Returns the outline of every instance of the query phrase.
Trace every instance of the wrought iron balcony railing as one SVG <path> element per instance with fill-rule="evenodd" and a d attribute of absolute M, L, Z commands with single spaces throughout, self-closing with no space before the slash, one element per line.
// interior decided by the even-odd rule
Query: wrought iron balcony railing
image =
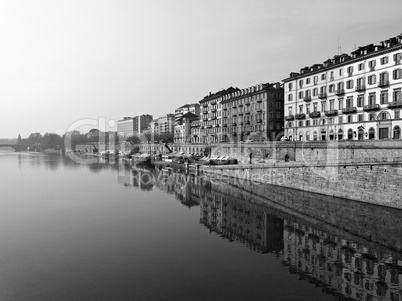
<path fill-rule="evenodd" d="M 309 115 L 310 118 L 317 118 L 321 116 L 321 112 L 320 111 L 316 111 L 314 112 L 310 112 Z"/>
<path fill-rule="evenodd" d="M 364 112 L 365 111 L 375 111 L 380 110 L 380 105 L 378 104 L 370 104 L 363 107 Z"/>
<path fill-rule="evenodd" d="M 327 110 L 326 112 L 325 110 L 325 115 L 328 116 L 334 116 L 338 115 L 338 110 Z"/>
<path fill-rule="evenodd" d="M 355 107 L 346 107 L 348 108 L 343 108 L 342 111 L 343 114 L 352 114 L 357 112 L 357 108 Z"/>

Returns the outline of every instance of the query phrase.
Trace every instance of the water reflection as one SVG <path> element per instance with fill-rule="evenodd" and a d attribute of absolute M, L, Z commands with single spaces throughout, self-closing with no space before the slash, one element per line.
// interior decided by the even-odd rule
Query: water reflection
<path fill-rule="evenodd" d="M 336 205 L 331 203 L 311 208 L 304 195 L 304 207 L 308 207 L 309 215 L 300 215 L 304 211 L 280 210 L 274 203 L 257 201 L 254 196 L 234 187 L 215 185 L 203 178 L 163 170 L 131 169 L 124 167 L 118 174 L 118 182 L 123 185 L 147 191 L 157 188 L 169 194 L 174 194 L 181 203 L 188 207 L 200 206 L 200 222 L 205 228 L 226 240 L 239 243 L 253 251 L 261 253 L 274 253 L 291 274 L 297 274 L 301 279 L 309 282 L 326 293 L 334 296 L 341 300 L 401 300 L 402 278 L 402 255 L 399 249 L 399 237 L 395 238 L 402 228 L 399 223 L 394 223 L 392 231 L 385 231 L 377 223 L 388 224 L 390 215 L 395 220 L 400 220 L 402 214 L 400 210 L 372 206 L 359 203 L 359 210 L 372 212 L 371 216 L 376 223 L 365 223 L 361 229 L 357 227 L 354 233 L 343 229 L 336 218 L 330 219 L 326 223 L 311 217 L 315 214 L 322 217 L 332 213 L 327 206 L 351 207 L 348 201 L 340 199 L 331 199 Z M 289 203 L 288 197 L 295 192 L 280 188 L 273 197 L 278 202 L 282 196 L 283 203 Z M 372 239 L 382 236 L 382 244 L 374 243 Z M 312 194 L 310 202 L 316 204 L 318 197 Z M 344 216 L 347 224 L 354 214 L 352 210 L 350 217 Z"/>

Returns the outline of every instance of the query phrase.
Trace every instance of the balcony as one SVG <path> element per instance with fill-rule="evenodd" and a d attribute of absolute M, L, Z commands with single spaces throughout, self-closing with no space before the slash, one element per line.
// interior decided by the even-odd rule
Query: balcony
<path fill-rule="evenodd" d="M 208 107 L 208 105 L 209 104 L 205 103 L 204 102 L 203 107 Z"/>
<path fill-rule="evenodd" d="M 262 102 L 262 98 L 260 98 L 256 100 L 258 101 L 256 102 L 261 103 Z"/>
<path fill-rule="evenodd" d="M 342 111 L 343 114 L 353 114 L 357 112 L 357 108 L 355 107 L 346 107 L 348 108 L 343 108 Z"/>
<path fill-rule="evenodd" d="M 215 108 L 211 108 L 211 112 L 216 112 L 218 110 Z"/>
<path fill-rule="evenodd" d="M 250 121 L 245 121 L 245 124 L 248 125 L 250 124 Z"/>
<path fill-rule="evenodd" d="M 383 87 L 388 87 L 390 84 L 389 80 L 381 80 L 383 81 L 379 81 L 378 86 L 378 87 L 382 88 Z"/>
<path fill-rule="evenodd" d="M 237 124 L 238 123 L 234 122 L 233 121 L 232 126 L 236 126 Z"/>
<path fill-rule="evenodd" d="M 363 85 L 357 85 L 355 89 L 356 92 L 361 92 L 366 90 L 366 86 L 362 84 Z"/>
<path fill-rule="evenodd" d="M 294 120 L 294 115 L 287 115 L 289 116 L 285 116 L 285 120 L 288 121 Z"/>
<path fill-rule="evenodd" d="M 262 123 L 264 121 L 261 119 L 257 119 L 257 123 Z"/>
<path fill-rule="evenodd" d="M 325 92 L 321 93 L 319 93 L 318 96 L 318 98 L 322 99 L 326 99 L 327 97 L 327 93 Z"/>
<path fill-rule="evenodd" d="M 317 118 L 321 116 L 321 112 L 320 111 L 316 111 L 314 112 L 310 112 L 309 115 L 310 118 Z"/>
<path fill-rule="evenodd" d="M 328 116 L 334 116 L 338 115 L 338 110 L 327 110 L 326 112 L 325 110 L 325 115 Z"/>
<path fill-rule="evenodd" d="M 301 114 L 297 114 L 296 113 L 295 118 L 299 120 L 301 119 L 305 119 L 306 117 L 307 116 L 303 113 L 299 113 Z"/>
<path fill-rule="evenodd" d="M 208 121 L 208 119 L 209 118 L 205 117 L 204 116 L 203 121 Z"/>
<path fill-rule="evenodd" d="M 239 107 L 243 107 L 243 104 L 240 103 L 238 106 Z"/>
<path fill-rule="evenodd" d="M 368 105 L 367 105 L 363 107 L 363 111 L 376 111 L 381 109 L 379 104 L 370 104 Z"/>
<path fill-rule="evenodd" d="M 312 98 L 310 97 L 312 96 L 306 96 L 303 98 L 305 102 L 310 102 Z"/>
<path fill-rule="evenodd" d="M 389 103 L 388 106 L 388 108 L 392 109 L 397 108 L 401 108 L 402 106 L 402 100 L 397 100 L 399 101 L 394 101 Z"/>
<path fill-rule="evenodd" d="M 340 96 L 345 94 L 345 90 L 343 89 L 337 89 L 335 92 L 336 95 Z"/>

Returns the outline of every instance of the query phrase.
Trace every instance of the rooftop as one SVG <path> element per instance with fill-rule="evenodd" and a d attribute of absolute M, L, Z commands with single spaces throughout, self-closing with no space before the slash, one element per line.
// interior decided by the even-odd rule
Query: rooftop
<path fill-rule="evenodd" d="M 354 50 L 350 55 L 346 54 L 335 55 L 332 59 L 330 58 L 325 61 L 321 64 L 314 64 L 314 65 L 301 68 L 299 72 L 291 72 L 289 78 L 285 79 L 284 82 L 297 78 L 306 76 L 308 74 L 312 74 L 337 67 L 349 63 L 361 60 L 365 58 L 379 54 L 383 52 L 391 51 L 398 48 L 402 48 L 402 34 L 397 36 L 383 41 L 378 45 L 370 44 L 365 46 L 361 46 Z"/>

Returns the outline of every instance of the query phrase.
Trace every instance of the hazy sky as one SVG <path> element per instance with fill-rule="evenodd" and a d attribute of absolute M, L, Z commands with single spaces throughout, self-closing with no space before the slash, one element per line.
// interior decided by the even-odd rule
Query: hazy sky
<path fill-rule="evenodd" d="M 109 121 L 147 113 L 157 117 L 166 113 L 173 113 L 174 109 L 184 104 L 197 102 L 209 93 L 233 86 L 244 88 L 263 82 L 281 81 L 291 72 L 316 63 L 321 63 L 338 52 L 338 36 L 344 53 L 350 53 L 357 46 L 378 42 L 402 33 L 400 14 L 402 10 L 402 0 L 291 0 L 164 0 L 124 1 L 120 0 L 36 1 L 0 0 L 0 137 L 28 136 L 32 132 L 50 132 L 63 133 L 74 123 L 83 119 L 97 120 L 102 117 Z"/>

